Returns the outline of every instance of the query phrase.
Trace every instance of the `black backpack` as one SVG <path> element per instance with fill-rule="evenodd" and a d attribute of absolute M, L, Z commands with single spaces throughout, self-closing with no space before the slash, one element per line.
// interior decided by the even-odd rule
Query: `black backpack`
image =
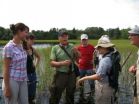
<path fill-rule="evenodd" d="M 109 80 L 109 85 L 116 90 L 115 91 L 119 90 L 118 89 L 118 82 L 119 72 L 121 72 L 121 67 L 120 63 L 121 57 L 119 52 L 117 51 L 113 51 L 110 56 L 107 56 L 111 58 L 112 64 L 111 70 L 108 72 L 107 73 Z"/>

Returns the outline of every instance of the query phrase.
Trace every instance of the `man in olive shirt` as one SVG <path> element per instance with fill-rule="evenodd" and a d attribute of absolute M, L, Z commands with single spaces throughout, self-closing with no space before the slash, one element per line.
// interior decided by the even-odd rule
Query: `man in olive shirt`
<path fill-rule="evenodd" d="M 129 69 L 129 71 L 135 74 L 136 76 L 136 84 L 137 82 L 136 87 L 136 91 L 137 89 L 134 101 L 134 104 L 139 104 L 139 50 L 137 54 L 138 55 L 138 59 L 136 65 L 132 65 Z M 137 26 L 136 25 L 134 29 L 133 27 L 133 29 L 129 31 L 129 36 L 131 43 L 132 44 L 139 48 L 139 27 Z"/>
<path fill-rule="evenodd" d="M 67 52 L 69 53 L 72 58 L 76 60 L 78 56 L 79 56 L 77 51 L 76 50 L 73 45 L 68 43 L 68 33 L 64 32 L 63 32 L 59 34 L 58 39 L 59 37 L 59 42 L 60 42 L 59 44 L 52 47 L 51 54 L 50 59 L 51 57 L 51 66 L 54 67 L 55 67 L 56 71 L 56 75 L 55 73 L 51 89 L 50 90 L 51 95 L 49 103 L 52 104 L 59 104 L 59 102 L 61 98 L 62 94 L 66 88 L 66 96 L 65 101 L 66 99 L 66 104 L 74 104 L 74 94 L 76 86 L 76 76 L 74 72 L 74 68 L 71 66 L 73 66 L 72 62 L 73 63 L 68 56 L 63 50 L 60 46 L 64 47 Z"/>

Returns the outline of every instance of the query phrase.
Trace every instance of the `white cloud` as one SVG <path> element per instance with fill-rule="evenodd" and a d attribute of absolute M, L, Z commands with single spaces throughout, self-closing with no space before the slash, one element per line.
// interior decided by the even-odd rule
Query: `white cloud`
<path fill-rule="evenodd" d="M 76 28 L 83 29 L 90 26 L 100 26 L 106 28 L 122 27 L 121 28 L 132 26 L 138 24 L 139 24 L 139 4 L 138 0 L 0 0 L 1 1 L 0 12 L 0 26 L 8 27 L 10 23 L 23 22 L 31 27 L 31 29 L 40 29 L 47 30 L 53 27 L 57 27 L 60 28 L 64 27 L 70 29 L 74 27 Z"/>

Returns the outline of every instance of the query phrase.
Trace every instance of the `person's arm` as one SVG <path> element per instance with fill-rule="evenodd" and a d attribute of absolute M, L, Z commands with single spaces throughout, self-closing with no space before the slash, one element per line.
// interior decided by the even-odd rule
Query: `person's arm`
<path fill-rule="evenodd" d="M 77 47 L 74 47 L 73 49 L 74 59 L 77 61 L 81 56 L 80 52 L 78 51 Z"/>
<path fill-rule="evenodd" d="M 91 80 L 100 80 L 101 78 L 99 75 L 95 74 L 94 75 L 88 76 L 86 76 L 80 79 L 80 81 Z"/>
<path fill-rule="evenodd" d="M 56 47 L 52 47 L 51 53 L 50 57 L 51 61 L 50 63 L 52 67 L 59 67 L 64 66 L 68 66 L 72 63 L 71 62 L 70 60 L 58 61 L 57 60 L 56 50 L 57 51 L 55 48 Z"/>
<path fill-rule="evenodd" d="M 37 53 L 36 49 L 33 48 L 34 53 L 35 57 L 35 66 L 36 68 L 39 64 L 40 60 L 40 56 L 38 52 Z"/>
<path fill-rule="evenodd" d="M 10 99 L 11 95 L 10 82 L 9 83 L 10 77 L 9 72 L 10 74 L 9 69 L 9 67 L 11 63 L 11 59 L 9 58 L 4 58 L 3 64 L 4 64 L 3 68 L 4 66 L 3 70 L 3 74 L 4 84 L 5 85 L 4 90 L 4 96 Z"/>
<path fill-rule="evenodd" d="M 11 63 L 11 59 L 9 58 L 4 58 L 3 63 L 3 76 L 5 87 L 6 88 L 10 88 L 9 81 L 9 76 L 10 78 L 9 71 L 9 67 Z"/>
<path fill-rule="evenodd" d="M 62 61 L 58 62 L 54 60 L 52 60 L 50 64 L 51 64 L 52 67 L 56 67 L 67 66 L 71 65 L 71 61 L 69 60 Z"/>
<path fill-rule="evenodd" d="M 99 75 L 95 74 L 94 75 L 88 76 L 86 76 L 78 80 L 77 85 L 83 84 L 82 83 L 86 80 L 100 80 L 101 78 Z"/>
<path fill-rule="evenodd" d="M 4 93 L 5 97 L 10 98 L 11 96 L 10 82 L 10 68 L 9 70 L 13 56 L 13 52 L 11 47 L 5 47 L 3 50 L 3 73 L 4 85 L 5 85 L 4 89 Z"/>

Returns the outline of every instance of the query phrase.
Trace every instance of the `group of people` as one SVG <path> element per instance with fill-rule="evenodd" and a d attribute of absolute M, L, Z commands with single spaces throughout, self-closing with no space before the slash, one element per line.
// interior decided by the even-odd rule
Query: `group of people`
<path fill-rule="evenodd" d="M 117 69 L 118 70 L 120 69 L 120 65 L 115 67 L 115 65 L 120 64 L 120 55 L 116 49 L 114 44 L 111 41 L 108 36 L 109 35 L 104 35 L 100 37 L 96 46 L 95 47 L 88 42 L 89 39 L 87 34 L 81 34 L 81 43 L 79 46 L 75 46 L 69 43 L 69 34 L 66 32 L 60 32 L 58 35 L 59 44 L 52 47 L 50 58 L 51 60 L 50 65 L 55 68 L 55 72 L 52 83 L 50 89 L 50 93 L 49 104 L 59 104 L 63 92 L 65 92 L 65 104 L 74 104 L 74 95 L 76 88 L 82 86 L 84 81 L 87 80 L 89 81 L 90 89 L 95 95 L 95 104 L 114 104 L 115 102 L 114 96 L 115 88 L 118 87 L 116 82 L 114 87 L 113 84 L 118 79 L 114 79 L 112 75 L 116 74 L 113 70 Z M 22 23 L 18 23 L 10 26 L 13 35 L 13 39 L 8 42 L 5 46 L 3 50 L 3 79 L 4 77 L 3 84 L 3 91 L 5 99 L 5 104 L 35 104 L 36 86 L 37 81 L 36 72 L 36 68 L 40 60 L 40 56 L 33 46 L 35 37 L 33 35 L 29 35 L 29 27 Z M 131 41 L 131 44 L 135 45 L 139 48 L 139 27 L 136 27 L 129 31 L 129 37 Z M 137 78 L 137 97 L 136 102 L 139 104 L 139 93 L 138 89 L 139 85 L 139 71 L 138 73 L 139 67 L 139 60 L 137 63 L 129 68 L 129 71 L 135 74 Z M 115 52 L 119 56 L 114 59 L 113 57 Z M 79 93 L 84 93 L 82 89 Z M 79 76 L 81 79 L 76 78 Z M 113 60 L 116 60 L 116 64 Z M 78 73 L 79 70 L 79 74 Z"/>
<path fill-rule="evenodd" d="M 90 89 L 95 91 L 95 104 L 109 104 L 113 103 L 113 88 L 109 86 L 109 82 L 107 72 L 109 72 L 112 66 L 112 61 L 110 58 L 112 52 L 115 51 L 114 46 L 116 46 L 112 43 L 107 35 L 103 35 L 99 40 L 97 46 L 95 47 L 88 43 L 88 38 L 87 34 L 82 34 L 81 37 L 81 45 L 75 47 L 69 43 L 68 44 L 68 40 L 69 36 L 68 33 L 61 33 L 63 34 L 59 34 L 59 36 L 60 44 L 56 45 L 52 48 L 51 55 L 51 65 L 56 68 L 56 72 L 54 76 L 54 79 L 52 84 L 51 91 L 50 104 L 59 104 L 60 99 L 63 91 L 66 89 L 66 99 L 65 104 L 74 104 L 74 94 L 76 87 L 76 86 L 81 85 L 83 81 L 88 80 L 90 85 Z M 76 85 L 76 74 L 74 71 L 74 67 L 69 67 L 72 63 L 74 66 L 73 62 L 66 53 L 61 47 L 61 46 L 66 50 L 75 61 L 76 62 L 80 72 L 80 78 L 82 78 L 77 81 Z M 97 53 L 100 60 L 98 65 L 94 66 L 94 57 L 95 49 L 97 49 Z M 96 80 L 95 82 L 94 84 L 94 80 Z M 95 70 L 94 68 L 96 66 Z M 99 57 L 102 56 L 101 58 Z"/>

